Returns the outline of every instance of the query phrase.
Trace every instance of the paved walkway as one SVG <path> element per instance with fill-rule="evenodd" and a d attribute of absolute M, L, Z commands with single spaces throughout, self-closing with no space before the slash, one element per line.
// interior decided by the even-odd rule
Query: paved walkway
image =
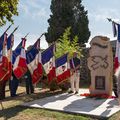
<path fill-rule="evenodd" d="M 100 117 L 109 117 L 120 110 L 120 106 L 118 106 L 118 103 L 116 99 L 97 99 L 97 100 L 94 98 L 86 98 L 82 96 L 75 95 L 66 93 L 63 94 L 57 95 L 36 100 L 31 102 L 25 103 L 22 105 L 31 107 L 42 108 L 47 109 L 60 111 L 72 113 L 82 114 L 95 116 Z M 88 93 L 88 90 L 86 89 L 80 89 L 80 94 L 83 93 Z"/>

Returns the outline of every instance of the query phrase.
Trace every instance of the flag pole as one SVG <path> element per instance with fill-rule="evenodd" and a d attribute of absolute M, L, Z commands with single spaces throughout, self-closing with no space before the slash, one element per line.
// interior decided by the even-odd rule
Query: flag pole
<path fill-rule="evenodd" d="M 20 26 L 17 26 L 10 35 L 14 34 L 15 32 L 19 27 Z"/>
<path fill-rule="evenodd" d="M 112 22 L 118 25 L 119 24 L 110 18 L 108 18 L 106 19 L 110 22 Z"/>
<path fill-rule="evenodd" d="M 45 35 L 45 31 L 44 34 L 43 32 L 37 40 L 39 40 L 40 41 L 42 36 Z M 40 48 L 39 49 L 40 51 Z"/>
<path fill-rule="evenodd" d="M 15 32 L 19 27 L 18 25 L 13 31 L 11 34 L 14 34 Z"/>
<path fill-rule="evenodd" d="M 46 34 L 44 33 L 46 32 L 42 33 L 38 39 L 41 39 L 42 36 Z"/>
<path fill-rule="evenodd" d="M 27 33 L 24 38 L 26 38 L 29 34 L 30 33 Z"/>
<path fill-rule="evenodd" d="M 11 28 L 12 24 L 8 26 L 8 27 L 1 36 L 0 39 L 4 34 L 5 33 Z"/>
<path fill-rule="evenodd" d="M 4 33 L 6 32 L 11 28 L 12 24 L 10 25 L 9 25 L 7 29 L 6 29 Z"/>

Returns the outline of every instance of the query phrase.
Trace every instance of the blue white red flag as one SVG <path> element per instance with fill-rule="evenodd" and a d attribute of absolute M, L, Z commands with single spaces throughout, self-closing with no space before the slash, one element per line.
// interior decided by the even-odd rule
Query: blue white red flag
<path fill-rule="evenodd" d="M 117 24 L 118 30 L 118 34 L 117 39 L 120 43 L 120 24 Z"/>
<path fill-rule="evenodd" d="M 69 78 L 70 76 L 70 69 L 68 61 L 67 57 L 68 59 L 68 54 L 66 54 L 60 57 L 61 58 L 56 59 L 55 63 L 56 65 L 56 71 L 57 83 L 59 84 L 63 82 Z"/>
<path fill-rule="evenodd" d="M 28 67 L 30 71 L 32 78 L 32 83 L 35 84 L 39 81 L 42 76 L 43 72 L 42 68 L 41 59 L 40 44 L 40 39 L 38 39 L 34 45 L 26 52 L 27 62 Z"/>
<path fill-rule="evenodd" d="M 25 49 L 25 45 L 26 39 L 24 38 L 22 38 L 22 41 L 20 43 L 13 52 L 12 57 L 13 70 L 14 74 L 18 79 L 22 77 L 27 71 L 26 55 Z"/>
<path fill-rule="evenodd" d="M 7 51 L 8 65 L 9 65 L 8 68 L 8 73 L 4 79 L 5 80 L 6 80 L 10 79 L 12 72 L 12 49 L 14 41 L 14 35 L 12 34 L 8 37 L 7 42 Z"/>
<path fill-rule="evenodd" d="M 1 36 L 0 41 L 0 80 L 4 80 L 5 77 L 8 73 L 8 64 L 7 51 L 7 34 L 5 33 Z"/>
<path fill-rule="evenodd" d="M 54 47 L 56 46 L 52 45 L 51 46 L 41 53 L 42 61 L 43 66 L 46 73 L 48 77 L 48 83 L 49 83 L 56 77 L 55 70 L 55 63 L 54 50 L 55 48 Z"/>
<path fill-rule="evenodd" d="M 116 49 L 114 61 L 114 72 L 115 70 L 115 73 L 118 68 L 120 64 L 120 24 L 117 24 L 117 29 L 118 27 L 117 32 L 117 36 Z"/>
<path fill-rule="evenodd" d="M 114 37 L 118 36 L 117 35 L 117 27 L 115 22 L 112 22 L 113 34 Z"/>

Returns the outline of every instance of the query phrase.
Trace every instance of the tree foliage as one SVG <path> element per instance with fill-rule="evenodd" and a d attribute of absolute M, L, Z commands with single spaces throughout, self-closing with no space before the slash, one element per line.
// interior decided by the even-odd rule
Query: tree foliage
<path fill-rule="evenodd" d="M 13 23 L 13 19 L 12 16 L 14 15 L 18 15 L 17 7 L 19 0 L 0 0 L 0 26 L 4 25 L 5 23 L 6 25 L 6 21 L 8 21 L 12 23 Z"/>
<path fill-rule="evenodd" d="M 52 14 L 51 14 L 49 19 L 48 20 L 49 26 L 46 34 L 45 34 L 47 42 L 50 43 L 52 43 L 54 41 L 58 40 L 58 39 L 64 32 L 67 27 L 71 27 L 71 31 L 70 40 L 74 40 L 73 39 L 76 34 L 78 37 L 78 42 L 79 44 L 83 44 L 83 43 L 87 42 L 90 35 L 90 32 L 88 26 L 89 21 L 88 20 L 87 11 L 84 10 L 84 6 L 82 4 L 82 0 L 52 0 L 51 3 L 50 9 Z"/>
<path fill-rule="evenodd" d="M 74 52 L 77 52 L 80 58 L 81 54 L 81 49 L 78 43 L 78 38 L 76 35 L 71 42 L 70 40 L 70 37 L 71 33 L 70 32 L 71 28 L 69 27 L 68 27 L 63 34 L 64 35 L 59 38 L 57 43 L 56 44 L 56 55 L 55 53 L 56 58 L 58 58 L 66 53 L 69 53 L 69 58 L 72 58 Z"/>

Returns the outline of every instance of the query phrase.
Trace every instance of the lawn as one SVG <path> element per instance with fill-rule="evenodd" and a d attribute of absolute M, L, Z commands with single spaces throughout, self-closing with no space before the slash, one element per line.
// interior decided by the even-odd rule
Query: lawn
<path fill-rule="evenodd" d="M 65 113 L 52 111 L 41 109 L 31 108 L 19 106 L 23 103 L 26 102 L 45 97 L 51 96 L 53 95 L 62 93 L 62 91 L 61 90 L 57 90 L 53 92 L 46 88 L 46 89 L 35 88 L 35 94 L 27 95 L 26 95 L 25 91 L 25 87 L 23 86 L 19 86 L 18 91 L 19 92 L 17 92 L 19 96 L 13 98 L 9 97 L 9 90 L 7 86 L 6 93 L 7 98 L 3 101 L 2 102 L 3 108 L 4 106 L 3 111 L 0 104 L 0 120 L 99 120 L 96 118 L 94 118 L 87 116 L 74 115 Z M 111 120 L 120 120 L 120 112 L 118 112 L 110 118 L 108 119 Z"/>

